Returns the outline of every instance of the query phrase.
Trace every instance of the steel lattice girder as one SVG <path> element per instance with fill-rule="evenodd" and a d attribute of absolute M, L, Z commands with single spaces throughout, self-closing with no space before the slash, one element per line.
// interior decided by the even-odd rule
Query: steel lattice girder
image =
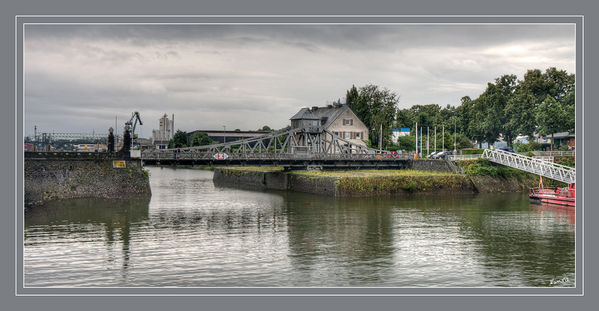
<path fill-rule="evenodd" d="M 233 154 L 295 154 L 309 151 L 312 154 L 375 154 L 379 151 L 346 140 L 325 129 L 319 128 L 300 128 L 266 134 L 262 136 L 225 143 L 175 149 L 169 149 L 150 151 L 144 151 L 144 158 L 156 158 L 169 157 L 163 154 L 169 154 L 174 152 L 185 153 L 206 153 L 210 154 L 226 152 Z M 389 154 L 387 150 L 380 153 Z"/>

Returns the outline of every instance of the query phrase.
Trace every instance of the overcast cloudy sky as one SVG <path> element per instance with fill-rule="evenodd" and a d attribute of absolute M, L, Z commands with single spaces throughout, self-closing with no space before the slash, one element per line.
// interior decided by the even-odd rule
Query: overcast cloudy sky
<path fill-rule="evenodd" d="M 25 135 L 32 135 L 35 124 L 40 132 L 107 132 L 118 116 L 119 133 L 132 111 L 140 111 L 143 123 L 141 137 L 150 137 L 152 128 L 158 128 L 158 120 L 164 113 L 175 114 L 175 128 L 187 131 L 201 129 L 254 130 L 265 125 L 280 129 L 289 123 L 289 118 L 302 107 L 326 104 L 343 97 L 348 88 L 372 83 L 389 89 L 400 96 L 400 108 L 418 104 L 458 105 L 461 97 L 467 95 L 474 98 L 484 91 L 486 84 L 503 74 L 516 74 L 520 80 L 527 69 L 555 67 L 575 73 L 575 25 L 530 25 L 26 25 L 24 46 L 25 100 Z"/>

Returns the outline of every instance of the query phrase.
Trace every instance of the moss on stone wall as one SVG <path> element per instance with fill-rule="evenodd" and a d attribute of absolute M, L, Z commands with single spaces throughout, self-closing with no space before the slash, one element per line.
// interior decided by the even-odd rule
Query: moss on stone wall
<path fill-rule="evenodd" d="M 126 168 L 113 168 L 112 160 L 100 159 L 85 159 L 81 160 L 71 159 L 61 159 L 57 157 L 50 159 L 26 159 L 24 175 L 25 181 L 25 206 L 40 205 L 51 200 L 77 198 L 127 198 L 135 196 L 151 196 L 151 191 L 149 183 L 149 173 L 141 167 L 139 161 L 127 161 Z"/>
<path fill-rule="evenodd" d="M 215 172 L 215 182 L 233 184 L 255 185 L 265 189 L 279 189 L 335 196 L 371 196 L 416 193 L 462 193 L 485 192 L 510 192 L 527 191 L 538 184 L 538 176 L 506 167 L 502 167 L 486 161 L 478 161 L 460 161 L 461 169 L 468 170 L 468 174 L 459 174 L 443 172 L 406 169 L 398 170 L 343 170 L 321 171 L 295 171 L 287 172 L 261 167 L 223 168 Z M 272 175 L 279 179 L 270 185 L 265 181 Z M 561 185 L 557 182 L 545 179 L 545 186 Z"/>
<path fill-rule="evenodd" d="M 427 192 L 433 192 L 437 193 L 442 192 L 474 192 L 476 191 L 468 179 L 463 176 L 452 174 L 433 174 L 429 175 L 411 175 L 383 176 L 355 177 L 343 177 L 339 179 L 338 192 L 339 196 L 356 196 L 385 195 L 402 193 Z"/>

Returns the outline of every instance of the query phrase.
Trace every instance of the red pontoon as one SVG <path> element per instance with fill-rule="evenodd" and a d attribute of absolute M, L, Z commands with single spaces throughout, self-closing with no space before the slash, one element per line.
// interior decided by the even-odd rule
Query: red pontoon
<path fill-rule="evenodd" d="M 542 180 L 541 178 L 539 186 L 540 187 L 530 188 L 529 193 L 529 197 L 533 202 L 542 203 L 561 205 L 571 207 L 575 207 L 575 183 L 571 183 L 567 188 L 549 187 L 543 187 Z"/>

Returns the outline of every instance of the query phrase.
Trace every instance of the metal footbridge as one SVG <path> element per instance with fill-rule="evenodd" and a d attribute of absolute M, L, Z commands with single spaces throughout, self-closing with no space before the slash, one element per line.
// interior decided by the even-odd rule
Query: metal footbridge
<path fill-rule="evenodd" d="M 485 149 L 482 155 L 483 158 L 486 158 L 490 161 L 507 166 L 518 169 L 535 174 L 552 179 L 567 183 L 575 183 L 576 179 L 576 170 L 573 168 L 555 163 L 533 158 L 510 152 L 499 150 Z"/>

